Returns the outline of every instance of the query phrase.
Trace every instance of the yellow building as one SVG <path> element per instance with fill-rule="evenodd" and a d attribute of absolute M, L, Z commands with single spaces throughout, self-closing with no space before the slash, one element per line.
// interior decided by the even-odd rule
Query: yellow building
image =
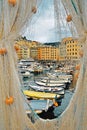
<path fill-rule="evenodd" d="M 66 56 L 67 60 L 79 60 L 79 49 L 80 49 L 78 44 L 78 40 L 76 39 L 72 39 L 66 42 L 66 51 L 67 55 L 66 53 L 67 57 Z"/>
<path fill-rule="evenodd" d="M 44 45 L 39 47 L 38 48 L 38 60 L 52 61 L 58 61 L 59 59 L 59 51 L 58 47 L 48 46 Z"/>
<path fill-rule="evenodd" d="M 30 58 L 30 49 L 25 46 L 22 47 L 22 45 L 18 51 L 17 50 L 18 59 L 25 59 Z"/>
<path fill-rule="evenodd" d="M 25 59 L 30 58 L 30 50 L 28 41 L 24 40 L 19 40 L 15 42 L 17 43 L 16 44 L 19 46 L 19 50 L 17 51 L 18 59 Z"/>
<path fill-rule="evenodd" d="M 60 56 L 59 59 L 61 62 L 63 60 L 64 61 L 68 60 L 77 61 L 80 59 L 79 53 L 80 47 L 78 43 L 78 40 L 75 38 L 70 37 L 68 38 L 64 38 L 61 43 L 59 47 Z"/>
<path fill-rule="evenodd" d="M 19 47 L 19 50 L 17 51 L 18 59 L 26 59 L 32 57 L 30 56 L 34 54 L 32 54 L 33 52 L 31 50 L 31 48 L 36 48 L 37 47 L 39 43 L 35 41 L 26 40 L 25 38 L 19 38 L 16 42 L 16 43 Z M 32 53 L 31 54 L 31 52 L 32 52 Z"/>

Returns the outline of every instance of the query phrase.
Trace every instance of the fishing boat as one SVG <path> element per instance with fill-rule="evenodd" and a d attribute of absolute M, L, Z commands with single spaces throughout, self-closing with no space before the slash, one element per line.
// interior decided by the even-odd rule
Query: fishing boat
<path fill-rule="evenodd" d="M 59 79 L 42 79 L 41 81 L 45 83 L 47 82 L 50 83 L 55 84 L 60 83 L 58 84 L 64 83 L 62 84 L 66 83 L 64 84 L 69 83 L 71 83 L 71 81 L 67 79 L 61 79 L 57 78 Z"/>
<path fill-rule="evenodd" d="M 51 78 L 45 79 L 40 80 L 44 83 L 55 84 L 62 84 L 60 83 L 65 84 L 65 89 L 68 89 L 71 83 L 71 82 L 68 78 L 64 79 L 60 78 L 61 79 L 57 78 L 53 79 L 53 78 L 50 79 Z"/>
<path fill-rule="evenodd" d="M 44 72 L 43 71 L 43 67 L 41 65 L 38 65 L 34 66 L 34 73 L 36 74 Z"/>
<path fill-rule="evenodd" d="M 36 84 L 47 87 L 61 87 L 65 88 L 67 86 L 63 83 L 51 83 L 47 82 L 45 83 L 41 81 L 35 81 Z"/>
<path fill-rule="evenodd" d="M 63 87 L 48 87 L 36 85 L 32 83 L 30 83 L 29 86 L 30 88 L 36 91 L 45 92 L 57 93 L 63 95 L 64 95 L 65 92 Z"/>
<path fill-rule="evenodd" d="M 58 94 L 50 93 L 42 92 L 38 92 L 29 90 L 25 90 L 23 91 L 24 95 L 25 95 L 30 98 L 37 99 L 48 99 L 52 100 L 56 98 L 55 97 L 58 99 L 64 98 L 63 97 L 63 96 Z"/>
<path fill-rule="evenodd" d="M 26 71 L 20 75 L 24 76 L 22 77 L 24 78 L 28 78 L 32 76 L 32 74 L 28 71 Z"/>
<path fill-rule="evenodd" d="M 73 78 L 71 74 L 67 74 L 63 72 L 59 73 L 61 72 L 56 72 L 52 73 L 48 72 L 47 75 L 49 78 L 60 79 L 71 81 L 72 81 Z"/>

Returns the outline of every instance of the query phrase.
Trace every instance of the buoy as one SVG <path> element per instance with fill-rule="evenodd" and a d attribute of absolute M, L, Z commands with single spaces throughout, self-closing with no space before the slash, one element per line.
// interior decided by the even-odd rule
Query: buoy
<path fill-rule="evenodd" d="M 76 70 L 80 70 L 80 65 L 78 65 L 80 64 L 76 65 L 75 69 L 76 67 Z"/>
<path fill-rule="evenodd" d="M 16 0 L 8 0 L 8 3 L 14 6 L 16 5 Z"/>
<path fill-rule="evenodd" d="M 81 49 L 79 52 L 80 57 L 83 57 L 83 51 Z"/>
<path fill-rule="evenodd" d="M 72 20 L 72 16 L 70 15 L 68 15 L 66 19 L 67 22 L 71 22 Z"/>
<path fill-rule="evenodd" d="M 1 48 L 0 50 L 0 54 L 3 55 L 7 53 L 7 52 L 6 48 Z"/>
<path fill-rule="evenodd" d="M 57 102 L 56 102 L 54 102 L 54 106 L 56 106 L 57 108 L 58 104 Z"/>
<path fill-rule="evenodd" d="M 37 12 L 37 8 L 36 7 L 32 7 L 32 12 L 35 13 Z"/>
<path fill-rule="evenodd" d="M 18 51 L 19 50 L 19 46 L 18 45 L 14 45 L 15 50 Z"/>
<path fill-rule="evenodd" d="M 7 97 L 5 101 L 6 104 L 8 105 L 13 104 L 14 100 L 15 99 L 11 96 L 9 97 Z"/>

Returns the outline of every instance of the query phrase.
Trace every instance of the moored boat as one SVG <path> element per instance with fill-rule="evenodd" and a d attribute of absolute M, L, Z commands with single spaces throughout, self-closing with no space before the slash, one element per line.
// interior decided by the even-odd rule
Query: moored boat
<path fill-rule="evenodd" d="M 61 83 L 46 83 L 48 82 L 45 83 L 41 81 L 35 81 L 35 83 L 42 86 L 53 87 L 61 87 L 65 88 L 67 86 L 65 84 Z"/>
<path fill-rule="evenodd" d="M 70 80 L 66 79 L 42 79 L 41 81 L 45 83 L 47 82 L 50 83 L 55 84 L 60 83 L 58 84 L 64 83 L 62 84 L 66 83 L 64 84 L 69 83 L 71 83 Z"/>
<path fill-rule="evenodd" d="M 62 73 L 58 72 L 60 73 L 55 72 L 53 73 L 47 73 L 48 78 L 60 79 L 72 81 L 73 77 L 71 74 L 68 74 L 61 72 Z"/>
<path fill-rule="evenodd" d="M 38 92 L 29 90 L 25 90 L 23 91 L 24 95 L 28 96 L 29 98 L 38 99 L 48 99 L 52 100 L 56 98 L 55 97 L 58 99 L 60 99 L 64 97 L 58 94 L 50 93 L 42 92 Z"/>
<path fill-rule="evenodd" d="M 36 91 L 46 92 L 57 93 L 63 95 L 64 95 L 65 92 L 63 87 L 49 87 L 41 86 L 30 83 L 29 85 L 30 87 L 31 88 Z"/>
<path fill-rule="evenodd" d="M 27 71 L 26 71 L 20 75 L 24 76 L 23 77 L 23 78 L 27 78 L 31 77 L 31 73 Z"/>

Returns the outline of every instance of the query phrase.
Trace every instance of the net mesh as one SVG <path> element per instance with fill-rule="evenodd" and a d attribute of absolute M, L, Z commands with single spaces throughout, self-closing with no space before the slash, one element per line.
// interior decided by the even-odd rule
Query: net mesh
<path fill-rule="evenodd" d="M 27 129 L 26 120 L 26 116 L 24 108 L 23 98 L 22 94 L 20 90 L 20 82 L 18 77 L 17 68 L 17 61 L 16 53 L 14 47 L 14 40 L 19 36 L 20 32 L 22 29 L 23 27 L 23 31 L 25 29 L 23 25 L 26 25 L 30 18 L 34 13 L 32 9 L 32 8 L 36 8 L 40 1 L 37 2 L 36 0 L 16 0 L 16 3 L 9 3 L 8 0 L 0 0 L 0 61 L 1 59 L 0 66 L 0 97 L 1 95 L 0 101 L 1 105 L 0 106 L 0 130 L 23 130 Z M 10 101 L 10 99 L 12 96 L 14 100 L 11 104 L 7 103 L 9 102 L 7 99 L 8 97 Z M 6 53 L 2 53 L 1 51 L 4 47 L 5 48 L 7 52 Z M 32 128 L 34 127 L 31 123 Z"/>
<path fill-rule="evenodd" d="M 76 89 L 74 94 L 70 102 L 70 103 L 67 108 L 61 115 L 61 116 L 53 120 L 47 120 L 45 121 L 41 119 L 37 120 L 34 125 L 35 125 L 37 129 L 40 129 L 41 126 L 43 130 L 47 129 L 52 130 L 65 130 L 63 129 L 72 130 L 86 130 L 87 128 L 86 119 L 87 121 L 86 105 L 87 107 L 87 98 L 86 100 L 87 93 L 86 78 L 87 72 L 86 68 L 87 60 L 86 61 L 87 56 L 86 49 L 87 45 L 86 36 L 86 18 L 86 0 L 80 1 L 82 0 L 64 0 L 66 1 L 62 1 L 62 5 L 63 4 L 66 11 L 66 15 L 71 14 L 72 18 L 72 20 L 69 24 L 71 32 L 73 33 L 76 38 L 76 32 L 80 42 L 83 43 L 84 47 L 83 49 L 84 51 L 84 55 L 80 62 L 81 64 L 80 74 L 76 85 Z M 57 5 L 53 6 L 57 9 L 54 9 L 58 11 L 56 11 L 57 13 L 55 14 L 59 15 L 59 11 Z M 56 16 L 57 22 L 58 24 L 60 21 L 59 16 Z M 54 4 L 56 4 L 60 2 L 61 1 L 56 0 L 56 3 L 54 0 Z M 61 27 L 59 25 L 59 23 L 57 27 Z M 40 127 L 39 125 L 40 123 Z"/>
<path fill-rule="evenodd" d="M 7 49 L 7 53 L 2 54 L 0 51 L 0 130 L 41 130 L 39 129 L 46 130 L 75 130 L 86 130 L 87 128 L 87 124 L 86 122 L 87 118 L 87 114 L 86 110 L 87 106 L 87 88 L 86 84 L 87 80 L 87 68 L 86 70 L 87 62 L 87 51 L 86 53 L 87 44 L 86 35 L 87 35 L 86 31 L 87 27 L 87 19 L 86 14 L 87 6 L 86 0 L 68 0 L 62 1 L 63 4 L 67 11 L 71 14 L 73 18 L 72 22 L 77 31 L 81 41 L 84 45 L 84 55 L 81 62 L 82 63 L 80 71 L 80 74 L 77 83 L 75 92 L 66 110 L 57 118 L 53 120 L 45 120 L 38 118 L 33 124 L 30 119 L 26 116 L 23 104 L 23 98 L 22 94 L 20 90 L 20 83 L 17 72 L 16 63 L 16 56 L 14 48 L 14 39 L 18 37 L 19 33 L 22 28 L 25 23 L 26 25 L 26 20 L 30 19 L 33 13 L 32 11 L 32 7 L 36 7 L 36 5 L 41 1 L 31 0 L 16 0 L 16 4 L 14 5 L 8 3 L 8 0 L 0 0 L 0 50 L 1 48 L 5 48 Z M 9 96 L 9 99 L 12 95 L 14 97 L 14 101 L 13 103 L 9 105 L 5 103 L 5 101 Z M 35 115 L 32 111 L 32 116 L 34 120 L 36 115 Z"/>

